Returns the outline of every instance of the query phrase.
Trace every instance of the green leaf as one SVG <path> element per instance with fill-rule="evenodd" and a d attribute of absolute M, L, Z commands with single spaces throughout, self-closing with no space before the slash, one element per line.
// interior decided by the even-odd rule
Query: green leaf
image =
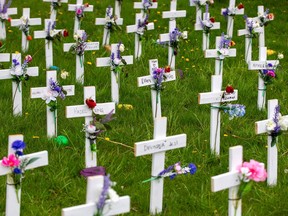
<path fill-rule="evenodd" d="M 34 158 L 29 158 L 26 164 L 27 167 L 28 165 L 33 163 L 34 162 L 40 158 L 38 157 L 32 157 Z"/>

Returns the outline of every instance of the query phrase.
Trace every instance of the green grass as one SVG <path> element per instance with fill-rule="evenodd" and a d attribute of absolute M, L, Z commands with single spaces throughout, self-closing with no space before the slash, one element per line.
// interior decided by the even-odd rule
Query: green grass
<path fill-rule="evenodd" d="M 178 2 L 178 10 L 187 10 L 187 18 L 177 19 L 177 24 L 180 29 L 189 31 L 189 40 L 180 45 L 181 49 L 176 59 L 176 68 L 184 70 L 184 78 L 165 84 L 166 88 L 162 93 L 162 116 L 167 116 L 168 122 L 167 135 L 187 133 L 187 148 L 177 149 L 166 153 L 166 166 L 181 161 L 183 165 L 193 161 L 199 169 L 194 176 L 179 176 L 173 181 L 165 180 L 162 215 L 227 215 L 228 205 L 228 191 L 212 193 L 210 189 L 210 177 L 228 171 L 228 150 L 230 146 L 243 145 L 245 161 L 253 159 L 267 163 L 266 136 L 256 136 L 254 130 L 254 122 L 267 118 L 267 113 L 258 111 L 256 106 L 257 98 L 257 71 L 248 71 L 244 58 L 244 37 L 237 37 L 236 29 L 244 29 L 244 22 L 241 16 L 237 16 L 234 27 L 234 38 L 237 50 L 237 58 L 226 59 L 224 65 L 223 86 L 229 83 L 239 90 L 239 98 L 238 103 L 245 104 L 247 113 L 244 118 L 229 121 L 227 116 L 223 115 L 221 121 L 221 153 L 219 159 L 211 155 L 209 147 L 210 111 L 209 105 L 198 105 L 197 98 L 198 93 L 210 91 L 211 76 L 214 72 L 214 59 L 205 59 L 201 49 L 203 33 L 194 31 L 195 7 L 189 7 L 188 0 Z M 21 215 L 60 215 L 62 208 L 78 205 L 85 203 L 86 180 L 79 175 L 79 171 L 84 168 L 84 134 L 81 130 L 85 119 L 65 119 L 65 106 L 83 104 L 83 87 L 76 84 L 76 95 L 60 102 L 58 113 L 59 123 L 59 133 L 68 136 L 70 143 L 68 147 L 58 147 L 56 143 L 46 138 L 46 111 L 44 103 L 41 99 L 29 99 L 31 87 L 45 86 L 45 66 L 44 41 L 40 39 L 31 41 L 29 53 L 35 58 L 30 66 L 39 66 L 40 76 L 31 79 L 23 90 L 23 117 L 13 117 L 12 113 L 11 80 L 1 80 L 0 113 L 0 138 L 1 144 L 0 155 L 6 156 L 8 135 L 22 133 L 28 146 L 25 152 L 30 153 L 43 150 L 49 150 L 49 166 L 27 172 L 23 184 L 21 210 Z M 133 104 L 134 110 L 116 109 L 117 120 L 110 123 L 113 129 L 104 135 L 112 140 L 123 143 L 132 147 L 135 142 L 153 139 L 153 123 L 151 107 L 151 97 L 149 87 L 138 88 L 136 83 L 137 77 L 148 75 L 148 59 L 158 58 L 160 67 L 167 64 L 167 49 L 153 45 L 152 40 L 157 39 L 159 34 L 168 32 L 168 20 L 162 20 L 160 12 L 169 10 L 169 1 L 159 0 L 158 10 L 151 10 L 150 22 L 155 20 L 155 30 L 146 32 L 147 39 L 143 43 L 143 54 L 141 59 L 126 67 L 129 74 L 127 78 L 121 76 L 120 103 Z M 120 195 L 129 195 L 131 199 L 131 215 L 149 215 L 149 198 L 150 184 L 141 184 L 142 180 L 149 178 L 151 170 L 151 156 L 135 158 L 132 150 L 103 140 L 97 140 L 98 164 L 105 167 L 113 180 L 117 182 L 116 189 Z M 256 184 L 251 193 L 243 199 L 243 215 L 288 215 L 288 208 L 286 204 L 288 174 L 283 171 L 288 168 L 286 139 L 287 135 L 283 134 L 279 139 L 279 152 L 278 185 L 272 188 L 267 187 L 265 183 Z M 267 47 L 287 55 L 288 38 L 286 21 L 288 8 L 286 1 L 278 1 L 277 5 L 272 1 L 267 1 L 264 6 L 272 11 L 277 18 L 265 29 Z M 85 62 L 92 62 L 92 65 L 85 64 L 85 86 L 96 85 L 98 102 L 109 102 L 111 97 L 109 68 L 95 68 L 95 58 L 110 55 L 102 49 L 98 51 L 85 53 Z M 126 25 L 134 24 L 136 10 L 133 9 L 132 1 L 124 0 L 122 12 L 124 23 L 122 32 L 114 32 L 109 42 L 116 43 L 122 41 L 126 47 L 125 55 L 134 55 L 134 35 L 125 33 Z M 103 27 L 93 25 L 96 17 L 104 17 L 105 8 L 110 4 L 114 6 L 114 0 L 91 1 L 87 2 L 94 5 L 94 13 L 86 13 L 82 25 L 88 34 L 91 41 L 102 41 Z M 267 99 L 279 99 L 282 114 L 288 114 L 287 101 L 288 96 L 287 85 L 287 60 L 283 59 L 281 63 L 282 67 L 276 82 L 267 88 Z M 75 56 L 62 52 L 63 44 L 54 45 L 54 64 L 70 72 L 68 79 L 60 81 L 62 85 L 73 84 L 75 79 Z M 31 17 L 49 18 L 49 4 L 34 0 L 30 0 L 20 4 L 14 1 L 12 7 L 18 6 L 18 18 L 22 12 L 22 7 L 31 7 Z M 210 47 L 214 48 L 215 38 L 227 29 L 224 18 L 220 16 L 220 8 L 228 6 L 228 0 L 218 2 L 210 8 L 211 15 L 221 22 L 221 30 L 212 31 Z M 57 28 L 67 28 L 71 33 L 74 25 L 73 12 L 67 12 L 67 3 L 61 9 L 62 14 L 58 14 Z M 6 51 L 12 53 L 21 49 L 20 32 L 15 28 L 10 28 L 13 32 L 7 32 Z M 257 6 L 263 3 L 259 0 L 243 2 L 246 14 L 250 17 L 257 15 Z M 0 214 L 5 215 L 5 177 L 0 177 Z M 256 39 L 253 43 L 253 59 L 257 59 L 257 44 Z M 72 33 L 63 42 L 73 42 Z M 31 31 L 42 30 L 42 26 L 31 27 Z M 271 55 L 268 59 L 275 59 L 277 55 Z M 9 67 L 9 63 L 3 63 L 5 68 Z"/>

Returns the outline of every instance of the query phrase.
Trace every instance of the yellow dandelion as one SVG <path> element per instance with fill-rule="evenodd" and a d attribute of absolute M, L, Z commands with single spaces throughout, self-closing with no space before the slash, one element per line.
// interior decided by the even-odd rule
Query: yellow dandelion
<path fill-rule="evenodd" d="M 38 136 L 34 136 L 33 134 L 32 138 L 35 139 L 39 139 L 41 137 Z"/>
<path fill-rule="evenodd" d="M 194 52 L 194 49 L 189 50 L 192 52 Z"/>
<path fill-rule="evenodd" d="M 14 32 L 13 31 L 9 29 L 8 32 L 10 33 Z"/>
<path fill-rule="evenodd" d="M 120 109 L 124 106 L 122 104 L 118 104 L 118 108 Z"/>
<path fill-rule="evenodd" d="M 197 153 L 197 151 L 195 150 L 193 150 L 192 153 Z"/>
<path fill-rule="evenodd" d="M 25 115 L 29 115 L 28 111 L 27 113 L 26 111 Z"/>
<path fill-rule="evenodd" d="M 19 54 L 19 51 L 15 51 L 15 54 Z"/>
<path fill-rule="evenodd" d="M 157 11 L 157 14 L 161 14 L 161 12 L 159 11 Z"/>
<path fill-rule="evenodd" d="M 60 11 L 58 13 L 61 15 L 64 13 Z"/>
<path fill-rule="evenodd" d="M 154 18 L 153 22 L 157 22 L 156 18 L 155 20 Z"/>
<path fill-rule="evenodd" d="M 124 108 L 127 110 L 132 110 L 133 108 L 134 107 L 130 104 L 124 104 Z"/>
<path fill-rule="evenodd" d="M 161 28 L 161 26 L 158 26 L 158 28 Z"/>
<path fill-rule="evenodd" d="M 228 135 L 229 134 L 224 134 L 224 137 L 227 137 Z"/>
<path fill-rule="evenodd" d="M 107 141 L 110 141 L 110 138 L 109 137 L 105 137 L 106 142 Z"/>
<path fill-rule="evenodd" d="M 92 62 L 87 62 L 88 65 L 92 65 Z"/>
<path fill-rule="evenodd" d="M 188 62 L 190 61 L 189 58 L 186 58 L 185 61 Z"/>
<path fill-rule="evenodd" d="M 268 56 L 271 55 L 275 54 L 277 52 L 271 49 L 267 49 L 267 54 Z"/>
<path fill-rule="evenodd" d="M 87 40 L 87 42 L 91 42 L 91 40 Z"/>
<path fill-rule="evenodd" d="M 186 57 L 182 56 L 180 57 L 183 59 Z"/>
<path fill-rule="evenodd" d="M 192 68 L 195 68 L 195 65 L 192 65 Z"/>
<path fill-rule="evenodd" d="M 94 56 L 96 52 L 95 51 L 91 53 L 93 54 Z"/>

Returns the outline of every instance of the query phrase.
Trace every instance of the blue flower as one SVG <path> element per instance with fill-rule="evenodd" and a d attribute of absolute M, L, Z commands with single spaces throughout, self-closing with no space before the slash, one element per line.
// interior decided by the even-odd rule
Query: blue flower
<path fill-rule="evenodd" d="M 171 180 L 175 178 L 176 176 L 176 174 L 174 172 L 173 174 L 168 177 L 171 179 Z"/>
<path fill-rule="evenodd" d="M 195 174 L 195 173 L 197 170 L 197 168 L 195 164 L 191 163 L 187 166 L 190 168 L 190 173 L 191 175 Z"/>
<path fill-rule="evenodd" d="M 18 150 L 18 151 L 15 152 L 15 155 L 19 156 L 23 156 L 25 154 L 23 152 Z"/>
<path fill-rule="evenodd" d="M 13 172 L 16 174 L 22 174 L 22 170 L 16 167 L 17 168 L 14 168 Z"/>
<path fill-rule="evenodd" d="M 23 150 L 26 146 L 25 142 L 24 142 L 21 140 L 17 140 L 12 143 L 12 148 L 16 151 L 20 149 L 22 149 Z"/>

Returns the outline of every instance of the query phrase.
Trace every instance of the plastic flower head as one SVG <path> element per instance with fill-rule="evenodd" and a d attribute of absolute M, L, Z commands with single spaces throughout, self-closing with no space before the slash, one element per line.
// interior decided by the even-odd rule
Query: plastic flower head
<path fill-rule="evenodd" d="M 26 55 L 24 59 L 24 60 L 26 63 L 30 63 L 33 59 L 31 55 Z"/>
<path fill-rule="evenodd" d="M 284 57 L 283 53 L 278 53 L 277 59 L 278 58 L 279 59 L 283 59 Z"/>
<path fill-rule="evenodd" d="M 54 91 L 51 91 L 50 89 L 46 89 L 48 90 L 42 95 L 42 99 L 45 100 L 46 104 L 48 104 L 52 101 L 56 101 L 57 95 L 58 97 L 58 93 Z"/>
<path fill-rule="evenodd" d="M 21 150 L 25 149 L 26 145 L 26 143 L 24 141 L 20 140 L 15 140 L 12 144 L 11 148 L 12 146 L 12 150 L 13 148 L 16 152 L 17 150 Z"/>
<path fill-rule="evenodd" d="M 51 77 L 49 80 L 49 83 L 51 91 L 53 91 L 57 94 L 57 98 L 58 96 L 62 99 L 65 99 L 67 92 L 62 88 L 64 87 L 60 86 L 58 82 L 53 80 Z"/>
<path fill-rule="evenodd" d="M 86 105 L 91 109 L 94 109 L 92 108 L 96 107 L 96 102 L 91 98 L 89 98 L 85 100 Z"/>
<path fill-rule="evenodd" d="M 228 104 L 224 110 L 225 113 L 228 113 L 229 117 L 230 120 L 234 118 L 235 117 L 242 117 L 244 116 L 246 112 L 245 108 L 247 108 L 243 105 L 239 104 Z"/>
<path fill-rule="evenodd" d="M 249 32 L 249 36 L 251 37 L 255 37 L 257 33 L 256 33 L 254 29 L 257 28 L 261 27 L 260 26 L 259 22 L 255 21 L 252 19 L 247 17 L 247 15 L 244 15 L 244 18 L 246 22 L 247 29 Z"/>
<path fill-rule="evenodd" d="M 61 76 L 62 79 L 66 79 L 69 75 L 69 72 L 65 71 L 65 69 L 61 70 L 60 78 Z"/>
<path fill-rule="evenodd" d="M 3 166 L 10 167 L 15 167 L 19 166 L 20 162 L 20 161 L 14 154 L 10 154 L 7 159 L 7 157 L 5 157 L 3 158 L 1 163 L 2 163 Z"/>
<path fill-rule="evenodd" d="M 118 48 L 120 52 L 124 52 L 125 51 L 125 47 L 123 43 L 119 43 L 118 47 L 119 46 Z"/>
<path fill-rule="evenodd" d="M 270 21 L 274 20 L 274 15 L 273 13 L 269 13 L 269 9 L 265 9 L 267 10 L 263 13 L 265 14 L 259 14 L 260 26 L 267 26 Z"/>
<path fill-rule="evenodd" d="M 255 182 L 262 182 L 266 180 L 267 176 L 267 174 L 264 163 L 260 163 L 254 160 L 250 160 L 250 162 L 245 162 L 240 166 L 237 169 L 240 175 L 240 179 L 244 181 L 245 182 L 247 182 L 251 180 Z"/>

